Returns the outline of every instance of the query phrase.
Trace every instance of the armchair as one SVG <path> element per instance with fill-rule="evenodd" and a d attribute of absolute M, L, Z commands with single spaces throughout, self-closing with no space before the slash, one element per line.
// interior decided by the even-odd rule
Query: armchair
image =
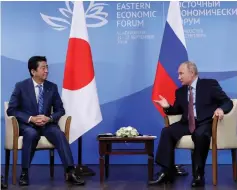
<path fill-rule="evenodd" d="M 16 117 L 12 116 L 9 117 L 6 112 L 8 108 L 8 102 L 4 102 L 5 114 L 5 127 L 6 125 L 5 133 L 6 131 L 5 138 L 5 159 L 6 163 L 5 168 L 5 182 L 7 185 L 8 179 L 10 160 L 10 152 L 13 151 L 13 158 L 12 177 L 12 182 L 15 186 L 16 182 L 16 170 L 18 155 L 18 150 L 22 150 L 22 143 L 23 137 L 19 135 L 19 126 Z M 41 136 L 41 137 L 36 148 L 36 151 L 41 150 L 49 150 L 50 160 L 50 177 L 52 177 L 53 179 L 54 173 L 54 146 L 43 136 Z M 65 115 L 60 118 L 58 124 L 60 128 L 63 132 L 64 132 L 67 139 L 68 141 L 69 139 L 69 133 L 71 120 L 71 116 L 67 116 Z"/>
<path fill-rule="evenodd" d="M 211 151 L 212 149 L 212 165 L 213 181 L 213 185 L 217 185 L 217 150 L 230 149 L 231 151 L 232 157 L 233 177 L 236 182 L 237 178 L 237 164 L 236 160 L 237 140 L 237 99 L 232 99 L 234 105 L 231 111 L 227 114 L 225 114 L 224 119 L 221 121 L 218 120 L 218 117 L 214 117 L 212 125 L 212 136 L 210 146 Z M 193 150 L 194 148 L 194 144 L 191 138 L 191 135 L 186 135 L 181 138 L 176 145 L 176 148 L 181 149 L 189 149 Z M 181 119 L 181 115 L 172 115 L 168 116 L 165 116 L 165 127 L 167 127 L 173 123 L 177 122 Z"/>

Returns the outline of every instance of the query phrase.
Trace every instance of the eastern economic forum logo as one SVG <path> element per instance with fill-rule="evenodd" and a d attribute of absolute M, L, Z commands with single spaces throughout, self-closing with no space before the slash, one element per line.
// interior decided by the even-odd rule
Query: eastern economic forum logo
<path fill-rule="evenodd" d="M 71 20 L 73 12 L 73 4 L 75 4 L 71 1 L 66 1 L 65 3 L 66 7 L 64 8 L 59 8 L 59 11 L 62 15 L 62 17 L 55 17 L 46 15 L 42 13 L 40 13 L 41 16 L 44 21 L 54 29 L 60 31 L 67 29 L 71 24 Z M 96 28 L 97 27 L 101 27 L 108 23 L 108 21 L 107 19 L 108 13 L 103 11 L 104 7 L 108 5 L 109 4 L 103 3 L 96 3 L 93 1 L 91 1 L 88 7 L 85 12 L 85 16 L 87 20 L 88 19 L 92 20 L 92 23 L 87 23 L 87 27 L 92 27 Z"/>

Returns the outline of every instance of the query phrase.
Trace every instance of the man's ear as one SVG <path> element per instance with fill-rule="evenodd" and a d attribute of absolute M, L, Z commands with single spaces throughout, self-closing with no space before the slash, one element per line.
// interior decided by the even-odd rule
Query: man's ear
<path fill-rule="evenodd" d="M 34 77 L 35 71 L 35 70 L 31 69 L 31 73 Z"/>

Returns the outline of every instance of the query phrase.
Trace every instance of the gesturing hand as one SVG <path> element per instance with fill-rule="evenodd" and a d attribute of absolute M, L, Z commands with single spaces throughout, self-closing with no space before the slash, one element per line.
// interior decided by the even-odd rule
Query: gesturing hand
<path fill-rule="evenodd" d="M 160 100 L 154 100 L 155 102 L 159 104 L 162 108 L 168 108 L 170 106 L 168 102 L 163 96 L 159 95 Z"/>

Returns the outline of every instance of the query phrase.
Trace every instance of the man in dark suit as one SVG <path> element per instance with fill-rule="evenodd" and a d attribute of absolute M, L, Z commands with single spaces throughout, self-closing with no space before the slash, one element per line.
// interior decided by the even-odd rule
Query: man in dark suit
<path fill-rule="evenodd" d="M 17 83 L 10 99 L 9 103 L 9 107 L 7 111 L 8 116 L 15 116 L 19 123 L 20 136 L 23 136 L 22 161 L 22 170 L 19 182 L 21 186 L 29 184 L 28 169 L 30 166 L 31 161 L 34 155 L 35 149 L 41 136 L 45 136 L 55 147 L 57 149 L 62 162 L 68 174 L 68 180 L 75 185 L 83 185 L 84 181 L 80 177 L 75 174 L 74 163 L 72 153 L 68 142 L 63 132 L 62 132 L 57 124 L 61 116 L 65 114 L 62 101 L 58 92 L 57 85 L 46 80 L 48 75 L 48 67 L 46 58 L 41 56 L 32 56 L 28 62 L 28 67 L 31 78 L 25 80 Z M 53 106 L 53 113 L 50 111 Z"/>
<path fill-rule="evenodd" d="M 204 171 L 206 159 L 207 158 L 210 144 L 210 140 L 212 133 L 212 125 L 213 115 L 218 116 L 221 121 L 226 113 L 230 112 L 233 106 L 233 102 L 229 98 L 222 89 L 216 80 L 210 79 L 200 79 L 198 76 L 198 71 L 196 65 L 193 63 L 188 61 L 181 64 L 178 70 L 179 78 L 182 84 L 182 87 L 178 88 L 175 93 L 175 101 L 173 106 L 169 104 L 165 98 L 160 95 L 160 100 L 155 101 L 164 109 L 164 112 L 168 115 L 174 115 L 181 114 L 182 116 L 181 120 L 167 127 L 163 128 L 161 134 L 156 156 L 156 163 L 162 167 L 157 179 L 149 182 L 150 185 L 164 183 L 162 182 L 173 181 L 174 177 L 174 151 L 176 143 L 185 135 L 191 135 L 194 145 L 193 160 L 192 160 L 194 167 L 192 185 L 194 187 L 205 185 Z"/>

